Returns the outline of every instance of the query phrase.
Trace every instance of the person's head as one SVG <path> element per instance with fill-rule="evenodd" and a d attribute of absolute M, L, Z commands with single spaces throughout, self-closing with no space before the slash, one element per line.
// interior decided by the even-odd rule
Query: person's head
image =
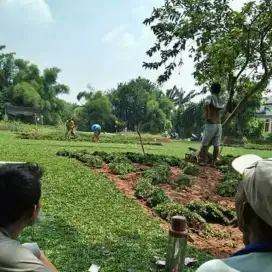
<path fill-rule="evenodd" d="M 16 164 L 7 164 L 0 166 L 0 227 L 5 228 L 9 228 L 14 225 L 19 223 L 19 224 L 24 226 L 31 225 L 37 220 L 41 204 L 41 179 L 43 172 L 41 168 L 38 165 L 25 163 L 20 163 Z"/>
<path fill-rule="evenodd" d="M 214 94 L 219 94 L 221 91 L 221 85 L 218 83 L 213 83 L 211 86 L 211 93 Z"/>
<path fill-rule="evenodd" d="M 234 165 L 244 165 L 238 169 L 234 166 L 238 172 L 243 173 L 243 178 L 236 196 L 235 203 L 237 215 L 238 226 L 243 234 L 243 240 L 246 245 L 253 243 L 272 241 L 272 159 L 260 159 L 256 162 L 256 157 L 250 162 L 248 167 L 245 167 L 248 156 L 243 156 L 234 161 Z"/>

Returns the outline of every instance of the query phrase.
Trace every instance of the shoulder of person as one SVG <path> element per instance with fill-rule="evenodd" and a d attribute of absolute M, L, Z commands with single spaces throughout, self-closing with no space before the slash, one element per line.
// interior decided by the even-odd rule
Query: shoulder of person
<path fill-rule="evenodd" d="M 18 269 L 18 271 L 22 271 L 22 272 L 26 271 L 41 272 L 49 272 L 48 268 L 46 268 L 42 262 L 28 249 L 22 246 L 19 242 L 12 240 L 11 240 L 0 246 L 0 271 L 7 271 L 4 269 Z"/>
<path fill-rule="evenodd" d="M 209 104 L 211 104 L 212 100 L 212 95 L 208 95 L 205 99 L 204 102 L 206 105 Z"/>
<path fill-rule="evenodd" d="M 228 266 L 223 260 L 219 259 L 215 259 L 206 262 L 197 269 L 196 272 L 231 272 L 235 272 L 236 270 Z"/>

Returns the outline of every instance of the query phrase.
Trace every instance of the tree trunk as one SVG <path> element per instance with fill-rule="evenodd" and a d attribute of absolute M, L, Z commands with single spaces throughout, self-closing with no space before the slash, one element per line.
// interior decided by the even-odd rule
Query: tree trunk
<path fill-rule="evenodd" d="M 272 75 L 272 69 L 270 69 L 267 74 L 265 74 L 261 80 L 250 90 L 238 104 L 232 112 L 227 118 L 224 122 L 223 125 L 224 126 L 228 125 L 235 116 L 242 110 L 249 98 L 259 91 L 263 88 L 265 88 L 268 82 Z"/>

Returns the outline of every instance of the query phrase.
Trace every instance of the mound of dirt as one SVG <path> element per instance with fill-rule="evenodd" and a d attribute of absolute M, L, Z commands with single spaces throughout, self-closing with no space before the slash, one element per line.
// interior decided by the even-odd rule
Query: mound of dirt
<path fill-rule="evenodd" d="M 216 169 L 208 167 L 201 167 L 199 177 L 190 177 L 194 182 L 194 184 L 179 191 L 174 190 L 170 185 L 166 184 L 159 185 L 167 195 L 170 198 L 177 201 L 182 204 L 193 202 L 207 201 L 208 202 L 215 202 L 228 209 L 234 209 L 234 202 L 233 198 L 228 198 L 217 195 L 216 191 L 222 176 L 222 173 Z M 218 258 L 223 258 L 232 254 L 243 247 L 242 239 L 240 231 L 238 229 L 228 226 L 224 226 L 216 224 L 210 224 L 211 229 L 208 234 L 198 233 L 193 233 L 190 235 L 193 241 L 193 245 L 199 248 L 207 251 Z M 147 214 L 158 218 L 158 216 L 151 211 L 146 205 L 144 201 L 140 200 L 135 197 L 133 188 L 139 179 L 143 169 L 147 167 L 135 163 L 136 172 L 129 173 L 126 180 L 122 179 L 111 173 L 107 164 L 103 163 L 103 167 L 96 170 L 109 178 L 122 193 L 138 201 Z M 170 181 L 175 180 L 177 176 L 183 174 L 183 170 L 172 167 L 169 176 Z M 168 229 L 168 223 L 161 219 L 165 229 Z"/>

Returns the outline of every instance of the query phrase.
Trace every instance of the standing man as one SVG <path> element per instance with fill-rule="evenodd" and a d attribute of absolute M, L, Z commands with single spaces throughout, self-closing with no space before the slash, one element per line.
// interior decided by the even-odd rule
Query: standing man
<path fill-rule="evenodd" d="M 91 127 L 91 131 L 95 134 L 93 134 L 93 141 L 97 143 L 99 141 L 99 137 L 101 132 L 101 126 L 99 124 L 95 124 Z"/>
<path fill-rule="evenodd" d="M 55 272 L 57 271 L 53 264 L 46 258 L 43 252 L 41 252 L 37 244 L 26 244 L 22 245 L 16 240 L 24 230 L 25 228 L 34 224 L 38 217 L 41 205 L 41 183 L 42 171 L 39 166 L 30 164 L 17 163 L 0 166 L 0 271 L 3 272 L 30 272 Z"/>
<path fill-rule="evenodd" d="M 73 120 L 72 118 L 66 121 L 66 132 L 65 137 L 67 138 L 69 133 L 69 131 L 74 138 L 75 136 L 75 130 L 74 132 L 75 128 L 75 125 Z"/>
<path fill-rule="evenodd" d="M 215 165 L 219 153 L 219 149 L 221 142 L 222 133 L 221 116 L 221 111 L 225 106 L 220 96 L 221 89 L 221 85 L 218 83 L 213 83 L 211 86 L 211 95 L 208 96 L 205 101 L 205 122 L 206 120 L 205 126 L 204 133 L 202 141 L 202 158 L 205 166 L 207 165 L 208 157 L 208 151 L 211 144 L 214 148 L 213 155 L 213 165 Z"/>

